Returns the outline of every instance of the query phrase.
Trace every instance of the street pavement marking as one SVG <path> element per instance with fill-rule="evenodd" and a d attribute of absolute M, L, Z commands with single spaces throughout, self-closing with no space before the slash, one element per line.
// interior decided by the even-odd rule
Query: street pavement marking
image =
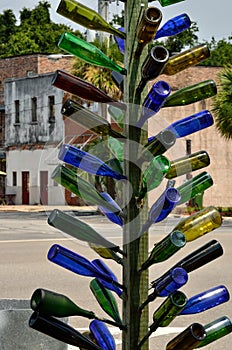
<path fill-rule="evenodd" d="M 46 239 L 36 239 L 20 240 L 2 240 L 1 239 L 0 244 L 3 243 L 18 243 L 33 242 L 54 241 L 67 241 L 70 239 L 68 238 L 48 238 Z"/>

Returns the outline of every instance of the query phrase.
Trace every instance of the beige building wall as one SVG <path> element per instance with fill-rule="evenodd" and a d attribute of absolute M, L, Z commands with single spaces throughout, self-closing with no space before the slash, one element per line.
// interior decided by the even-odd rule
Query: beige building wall
<path fill-rule="evenodd" d="M 192 153 L 202 150 L 207 151 L 210 157 L 210 165 L 202 170 L 192 173 L 193 176 L 205 170 L 210 174 L 214 182 L 213 186 L 205 191 L 203 202 L 204 206 L 212 205 L 224 207 L 232 207 L 231 172 L 232 174 L 232 141 L 228 141 L 221 137 L 214 124 L 213 126 L 184 138 L 178 139 L 174 147 L 164 154 L 171 160 L 178 158 L 186 154 L 186 140 L 189 139 L 191 140 Z M 161 130 L 173 122 L 177 120 L 198 112 L 204 109 L 211 111 L 211 106 L 212 98 L 186 106 L 163 108 L 158 114 L 149 120 L 149 136 L 154 135 Z M 158 80 L 164 80 L 170 84 L 172 91 L 209 79 L 213 79 L 217 84 L 217 75 L 220 70 L 218 67 L 199 67 L 190 68 L 173 76 L 169 76 L 161 75 Z M 158 189 L 153 191 L 150 195 L 149 203 L 153 204 L 158 195 L 166 184 L 166 182 Z M 176 178 L 178 184 L 185 182 L 185 176 Z"/>

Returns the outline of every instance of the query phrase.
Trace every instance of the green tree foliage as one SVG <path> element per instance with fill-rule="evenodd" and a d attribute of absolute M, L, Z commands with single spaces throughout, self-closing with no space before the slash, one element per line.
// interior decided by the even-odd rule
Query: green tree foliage
<path fill-rule="evenodd" d="M 82 37 L 82 34 L 78 31 L 73 31 L 69 26 L 53 23 L 51 20 L 49 11 L 51 6 L 49 2 L 45 1 L 39 1 L 38 5 L 32 10 L 24 7 L 20 12 L 20 23 L 18 26 L 17 23 L 16 18 L 12 10 L 7 10 L 0 14 L 0 57 L 2 58 L 17 55 L 22 55 L 34 53 L 41 53 L 48 54 L 61 52 L 57 45 L 59 38 L 63 31 L 68 31 L 72 32 L 76 35 Z"/>
<path fill-rule="evenodd" d="M 228 139 L 232 139 L 232 64 L 222 70 L 218 75 L 219 82 L 218 84 L 219 90 L 216 96 L 214 97 L 213 102 L 212 110 L 214 113 L 215 120 L 215 124 L 220 133 L 224 138 Z"/>
<path fill-rule="evenodd" d="M 168 37 L 167 39 L 159 41 L 159 44 L 163 44 L 169 51 L 171 55 L 172 54 L 180 52 L 184 49 L 187 49 L 197 45 L 198 43 L 198 37 L 196 33 L 199 31 L 198 27 L 196 23 L 197 22 L 192 22 L 190 28 L 182 32 L 177 35 Z M 157 41 L 156 44 L 158 44 Z"/>
<path fill-rule="evenodd" d="M 208 44 L 210 51 L 210 58 L 204 61 L 201 65 L 210 66 L 222 66 L 222 67 L 232 63 L 232 45 L 231 43 L 232 37 L 228 37 L 228 39 L 222 39 L 217 42 L 214 38 L 213 36 L 211 40 L 212 41 Z"/>

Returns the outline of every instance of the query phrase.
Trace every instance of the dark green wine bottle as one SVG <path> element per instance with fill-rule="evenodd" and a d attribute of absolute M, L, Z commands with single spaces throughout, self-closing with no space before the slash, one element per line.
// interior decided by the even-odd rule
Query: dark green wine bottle
<path fill-rule="evenodd" d="M 111 125 L 110 124 L 106 119 L 99 116 L 87 109 L 82 105 L 78 103 L 71 99 L 67 99 L 63 105 L 61 111 L 61 112 L 64 116 L 69 118 L 71 120 L 85 127 L 99 135 L 103 136 L 107 136 L 109 135 L 113 137 L 119 138 L 123 138 L 125 137 L 121 134 L 112 129 Z"/>
<path fill-rule="evenodd" d="M 155 244 L 155 246 L 152 250 L 147 260 L 143 263 L 141 267 L 141 271 L 146 269 L 150 266 L 156 263 L 158 263 L 166 260 L 178 251 L 183 247 L 184 247 L 186 243 L 186 239 L 184 234 L 182 232 L 178 231 L 172 231 L 172 232 L 159 242 Z"/>
<path fill-rule="evenodd" d="M 200 344 L 196 347 L 199 348 L 203 347 L 231 333 L 232 331 L 232 324 L 229 318 L 225 316 L 223 316 L 208 324 L 204 325 L 204 327 L 206 334 L 206 338 L 200 342 Z"/>
<path fill-rule="evenodd" d="M 219 211 L 213 206 L 208 206 L 200 211 L 196 213 L 195 213 L 188 217 L 183 219 L 175 226 L 174 230 L 178 230 L 182 232 L 185 235 L 187 242 L 194 240 L 208 233 L 221 226 L 222 222 L 222 218 Z"/>
<path fill-rule="evenodd" d="M 205 339 L 206 335 L 204 328 L 201 324 L 197 323 L 193 323 L 187 328 L 168 343 L 166 347 L 166 350 L 191 350 L 197 347 L 198 344 Z"/>
<path fill-rule="evenodd" d="M 180 200 L 177 205 L 181 205 L 181 204 L 185 203 L 196 196 L 197 194 L 202 193 L 207 189 L 213 185 L 213 180 L 210 175 L 206 172 L 202 172 L 184 183 L 176 188 L 180 193 L 181 196 Z"/>
<path fill-rule="evenodd" d="M 74 0 L 61 0 L 57 9 L 57 13 L 75 22 L 76 23 L 88 28 L 95 30 L 104 31 L 120 37 L 124 39 L 126 38 L 126 34 L 117 29 L 112 26 L 101 16 L 95 11 Z"/>
<path fill-rule="evenodd" d="M 211 97 L 217 94 L 217 87 L 214 81 L 212 80 L 207 80 L 202 82 L 182 88 L 168 96 L 163 106 L 162 107 L 182 106 L 197 102 Z"/>
<path fill-rule="evenodd" d="M 87 42 L 71 33 L 65 31 L 61 36 L 58 42 L 58 47 L 71 54 L 91 64 L 99 66 L 113 70 L 125 75 L 126 75 L 126 69 L 122 67 L 115 63 L 106 56 L 102 51 L 92 44 Z"/>
<path fill-rule="evenodd" d="M 46 315 L 58 317 L 81 316 L 90 319 L 96 318 L 94 312 L 83 309 L 78 306 L 71 300 L 67 296 L 48 290 L 40 288 L 40 289 L 35 290 L 32 296 L 30 301 L 32 310 Z"/>
<path fill-rule="evenodd" d="M 187 155 L 183 157 L 177 159 L 171 162 L 170 168 L 168 172 L 165 177 L 169 179 L 173 179 L 173 178 L 195 171 L 201 169 L 209 165 L 210 163 L 210 159 L 208 154 L 206 151 L 202 150 L 197 152 L 190 155 Z"/>

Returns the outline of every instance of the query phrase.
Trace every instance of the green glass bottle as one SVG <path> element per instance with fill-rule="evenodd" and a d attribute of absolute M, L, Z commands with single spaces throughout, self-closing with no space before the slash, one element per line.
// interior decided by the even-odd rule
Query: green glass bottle
<path fill-rule="evenodd" d="M 206 334 L 206 338 L 200 342 L 200 344 L 196 347 L 199 348 L 203 347 L 231 333 L 232 331 L 232 324 L 229 318 L 225 316 L 223 316 L 208 324 L 204 326 L 204 327 Z"/>
<path fill-rule="evenodd" d="M 39 312 L 39 313 L 56 317 L 80 316 L 85 317 L 89 319 L 94 319 L 95 317 L 94 312 L 83 309 L 78 306 L 71 300 L 66 296 L 49 290 L 41 289 L 42 288 L 35 290 L 32 296 L 30 301 L 32 310 Z"/>
<path fill-rule="evenodd" d="M 176 137 L 174 133 L 170 130 L 163 130 L 158 134 L 150 141 L 145 145 L 145 149 L 146 149 L 144 156 L 145 159 L 149 159 L 149 152 L 151 158 L 151 155 L 155 157 L 155 156 L 160 155 L 164 153 L 175 144 L 176 140 Z"/>
<path fill-rule="evenodd" d="M 178 230 L 184 233 L 187 242 L 194 240 L 203 235 L 208 233 L 221 226 L 222 222 L 222 218 L 219 211 L 213 206 L 208 206 L 200 211 L 195 213 L 188 217 L 183 219 L 175 226 L 174 230 Z"/>
<path fill-rule="evenodd" d="M 124 125 L 125 116 L 125 113 L 120 109 L 112 105 L 111 104 L 108 108 L 108 111 L 109 113 L 112 117 L 118 124 L 122 129 Z"/>
<path fill-rule="evenodd" d="M 178 2 L 185 1 L 183 0 L 158 0 L 162 7 L 163 5 L 163 7 L 167 6 L 178 3 Z M 152 1 L 154 0 L 149 0 L 149 2 Z"/>
<path fill-rule="evenodd" d="M 123 264 L 122 259 L 120 256 L 118 256 L 112 248 L 103 247 L 103 246 L 89 242 L 88 243 L 89 247 L 97 253 L 97 254 L 106 259 L 111 259 L 115 261 L 120 264 Z"/>
<path fill-rule="evenodd" d="M 124 39 L 126 38 L 126 34 L 115 28 L 105 21 L 102 16 L 101 16 L 95 11 L 74 0 L 61 0 L 57 9 L 57 13 L 69 19 L 78 24 L 90 29 L 102 31 L 107 32 L 120 37 Z"/>
<path fill-rule="evenodd" d="M 176 188 L 180 193 L 181 197 L 181 198 L 177 205 L 181 205 L 181 204 L 185 203 L 196 196 L 197 194 L 202 193 L 207 189 L 213 185 L 213 180 L 210 175 L 206 172 L 202 172 L 184 183 Z"/>
<path fill-rule="evenodd" d="M 126 76 L 126 69 L 122 67 L 115 63 L 106 56 L 102 51 L 92 44 L 87 42 L 71 33 L 65 31 L 61 36 L 58 42 L 58 47 L 71 54 L 91 64 L 99 66 L 113 70 L 118 72 Z"/>
<path fill-rule="evenodd" d="M 142 346 L 152 333 L 156 331 L 158 327 L 165 327 L 169 325 L 173 320 L 184 308 L 187 302 L 187 298 L 185 294 L 183 292 L 179 291 L 175 291 L 169 295 L 154 313 L 153 316 L 153 322 L 151 326 L 149 331 L 140 342 L 138 346 L 140 349 Z"/>
<path fill-rule="evenodd" d="M 142 177 L 142 184 L 141 189 L 138 194 L 138 200 L 141 200 L 145 196 L 147 192 L 155 188 L 160 185 L 160 184 L 167 173 L 170 167 L 170 162 L 167 157 L 163 156 L 164 155 L 160 155 L 155 157 L 154 157 L 148 166 L 145 170 Z"/>
<path fill-rule="evenodd" d="M 170 57 L 168 61 L 165 65 L 162 71 L 162 74 L 169 75 L 173 75 L 185 69 L 193 66 L 208 58 L 209 58 L 210 54 L 209 47 L 205 44 L 201 44 L 199 45 Z"/>
<path fill-rule="evenodd" d="M 162 108 L 165 107 L 182 106 L 194 103 L 211 97 L 217 94 L 217 87 L 214 81 L 212 80 L 205 80 L 205 81 L 192 85 L 182 88 L 168 96 Z"/>
<path fill-rule="evenodd" d="M 124 160 L 124 147 L 123 143 L 116 139 L 112 137 L 108 137 L 107 143 L 109 148 L 114 156 L 121 162 L 125 161 Z"/>
<path fill-rule="evenodd" d="M 71 192 L 75 194 L 85 200 L 85 201 L 95 205 L 99 205 L 107 209 L 108 209 L 116 214 L 122 214 L 112 204 L 103 198 L 93 185 L 92 185 L 79 176 L 72 170 L 68 168 L 63 165 L 59 164 L 54 170 L 51 175 L 51 178 Z"/>
<path fill-rule="evenodd" d="M 178 231 L 172 231 L 172 232 L 159 242 L 155 244 L 155 246 L 152 250 L 148 258 L 142 265 L 140 271 L 147 269 L 150 266 L 156 263 L 158 263 L 166 260 L 178 251 L 183 247 L 184 247 L 186 243 L 186 239 L 184 234 L 182 232 Z"/>
<path fill-rule="evenodd" d="M 67 99 L 63 105 L 61 111 L 62 114 L 77 123 L 85 127 L 99 135 L 103 136 L 107 136 L 109 135 L 113 137 L 119 138 L 123 138 L 125 137 L 121 134 L 112 129 L 111 125 L 106 119 L 99 116 L 87 109 L 82 105 L 76 102 L 71 99 Z"/>
<path fill-rule="evenodd" d="M 75 217 L 66 213 L 63 211 L 58 209 L 54 209 L 50 214 L 47 221 L 49 225 L 56 228 L 77 239 L 82 241 L 94 243 L 111 249 L 118 252 L 119 248 L 111 242 L 107 240 L 96 231 L 89 225 Z"/>
<path fill-rule="evenodd" d="M 210 159 L 208 154 L 206 151 L 202 150 L 192 154 L 191 155 L 187 155 L 183 157 L 177 159 L 173 161 L 171 161 L 171 165 L 169 170 L 165 177 L 169 179 L 172 179 L 179 176 L 198 170 L 203 168 L 209 165 L 210 163 Z"/>
<path fill-rule="evenodd" d="M 98 279 L 93 279 L 90 283 L 90 289 L 101 307 L 112 319 L 114 319 L 117 323 L 122 324 L 122 321 L 120 317 L 118 308 L 117 303 L 111 291 L 105 288 Z"/>
<path fill-rule="evenodd" d="M 140 55 L 145 45 L 151 42 L 154 38 L 162 19 L 162 14 L 160 10 L 158 8 L 154 7 L 148 7 L 148 8 L 144 10 L 140 21 L 138 25 L 136 36 L 138 43 L 137 49 L 136 50 L 135 55 L 138 56 Z"/>
<path fill-rule="evenodd" d="M 166 347 L 166 350 L 191 350 L 197 347 L 198 344 L 205 339 L 206 335 L 204 328 L 201 324 L 197 323 L 193 323 L 187 328 L 182 332 L 179 334 L 168 343 Z"/>

